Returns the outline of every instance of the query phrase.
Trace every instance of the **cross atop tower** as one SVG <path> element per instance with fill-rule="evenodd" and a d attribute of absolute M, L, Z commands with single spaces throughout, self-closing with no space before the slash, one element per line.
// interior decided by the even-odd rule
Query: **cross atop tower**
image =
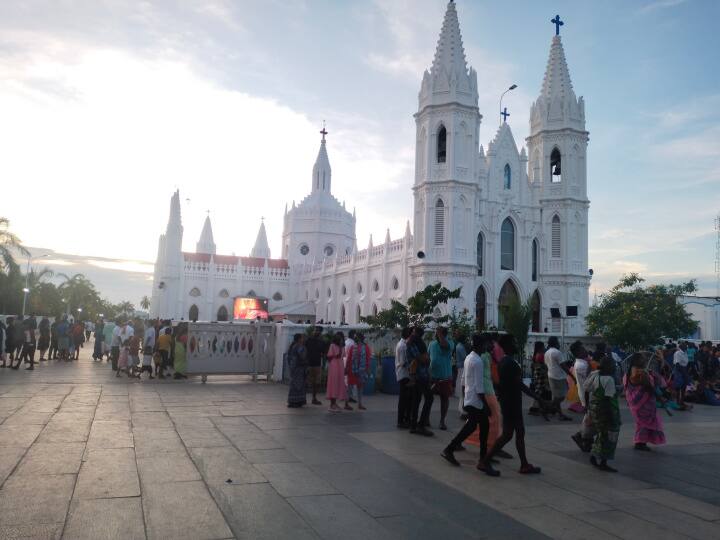
<path fill-rule="evenodd" d="M 322 136 L 322 142 L 325 142 L 325 138 L 328 133 L 326 129 L 325 119 L 324 121 L 323 119 L 323 127 L 321 131 L 320 132 Z"/>
<path fill-rule="evenodd" d="M 552 23 L 556 26 L 556 35 L 560 35 L 560 26 L 564 25 L 564 22 L 560 20 L 560 16 L 556 14 L 555 18 L 550 21 Z"/>
<path fill-rule="evenodd" d="M 506 106 L 500 114 L 503 118 L 503 122 L 505 122 L 507 121 L 507 117 L 511 114 L 507 112 L 507 110 Z"/>

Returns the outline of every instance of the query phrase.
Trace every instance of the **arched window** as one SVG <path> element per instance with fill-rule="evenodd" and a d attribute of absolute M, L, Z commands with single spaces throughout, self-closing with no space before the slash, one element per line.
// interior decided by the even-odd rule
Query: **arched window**
<path fill-rule="evenodd" d="M 437 137 L 437 163 L 446 163 L 447 136 L 447 132 L 445 126 L 441 126 L 438 132 Z"/>
<path fill-rule="evenodd" d="M 331 288 L 327 288 L 327 297 L 330 298 L 331 298 L 332 294 L 332 292 Z"/>
<path fill-rule="evenodd" d="M 283 298 L 282 294 L 278 291 L 279 292 L 275 292 L 272 298 L 275 301 L 282 301 L 283 299 Z"/>
<path fill-rule="evenodd" d="M 504 181 L 503 186 L 505 190 L 510 190 L 511 188 L 512 176 L 511 169 L 509 164 L 506 164 L 504 168 Z"/>
<path fill-rule="evenodd" d="M 193 297 L 197 297 L 201 296 L 201 294 L 200 290 L 196 287 L 195 287 L 190 290 L 189 295 Z"/>
<path fill-rule="evenodd" d="M 363 292 L 363 288 L 361 283 L 359 281 L 357 284 L 357 290 L 358 294 L 362 294 Z"/>
<path fill-rule="evenodd" d="M 483 276 L 484 251 L 484 238 L 482 233 L 478 233 L 477 240 L 476 252 L 477 262 L 477 270 L 478 276 Z"/>
<path fill-rule="evenodd" d="M 514 259 L 515 243 L 515 228 L 510 218 L 506 218 L 503 222 L 501 228 L 501 270 L 514 270 L 515 257 Z"/>
<path fill-rule="evenodd" d="M 228 298 L 229 296 L 229 292 L 226 290 L 228 289 L 223 289 L 219 292 L 219 296 L 222 298 Z"/>
<path fill-rule="evenodd" d="M 228 311 L 226 307 L 225 306 L 221 306 L 218 310 L 217 315 L 217 321 L 227 321 L 228 319 Z"/>
<path fill-rule="evenodd" d="M 361 308 L 359 304 L 356 308 L 356 324 L 361 322 Z"/>
<path fill-rule="evenodd" d="M 561 258 L 561 224 L 559 216 L 555 215 L 552 219 L 551 226 L 551 256 L 554 258 Z"/>
<path fill-rule="evenodd" d="M 551 153 L 550 161 L 551 181 L 553 183 L 561 182 L 562 178 L 561 173 L 561 156 L 560 152 L 558 148 L 554 148 Z"/>
<path fill-rule="evenodd" d="M 319 299 L 320 293 L 319 294 L 319 289 L 316 289 L 315 294 L 315 298 L 318 299 Z"/>
<path fill-rule="evenodd" d="M 194 304 L 189 309 L 188 317 L 190 321 L 195 322 L 198 320 L 199 316 L 199 311 L 198 307 Z"/>
<path fill-rule="evenodd" d="M 538 271 L 538 265 L 539 247 L 537 239 L 534 239 L 532 243 L 531 264 L 531 279 L 533 282 L 537 281 Z"/>
<path fill-rule="evenodd" d="M 511 280 L 507 280 L 501 289 L 498 301 L 498 327 L 500 330 L 504 330 L 505 322 L 505 318 L 508 311 L 513 303 L 519 302 L 519 295 L 517 289 Z"/>
<path fill-rule="evenodd" d="M 399 288 L 399 280 L 396 278 L 398 277 L 393 277 L 392 280 L 392 289 L 394 290 L 398 290 Z"/>
<path fill-rule="evenodd" d="M 343 284 L 341 287 L 341 292 L 343 296 L 347 294 L 347 289 L 345 285 Z"/>
<path fill-rule="evenodd" d="M 532 315 L 531 332 L 541 332 L 541 300 L 538 289 L 533 294 L 531 301 L 532 311 Z"/>
<path fill-rule="evenodd" d="M 373 316 L 377 316 L 378 312 L 378 308 L 376 304 L 373 303 L 372 306 L 372 314 Z"/>
<path fill-rule="evenodd" d="M 445 218 L 445 211 L 444 204 L 442 199 L 438 199 L 435 206 L 435 230 L 434 243 L 436 246 L 440 246 L 444 244 Z"/>
<path fill-rule="evenodd" d="M 345 305 L 341 305 L 340 314 L 340 320 L 341 324 L 345 324 L 346 322 L 346 310 Z"/>
<path fill-rule="evenodd" d="M 374 280 L 372 285 L 373 291 L 378 292 L 380 288 L 379 283 L 377 280 Z"/>
<path fill-rule="evenodd" d="M 484 287 L 480 286 L 476 292 L 476 299 L 475 320 L 476 328 L 480 330 L 484 329 L 486 324 L 486 293 Z"/>

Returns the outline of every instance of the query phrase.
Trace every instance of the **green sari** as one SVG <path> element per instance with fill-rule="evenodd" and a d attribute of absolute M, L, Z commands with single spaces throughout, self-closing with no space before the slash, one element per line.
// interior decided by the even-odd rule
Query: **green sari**
<path fill-rule="evenodd" d="M 601 376 L 596 370 L 586 380 L 585 389 L 590 392 L 589 414 L 596 434 L 591 451 L 592 455 L 600 460 L 607 460 L 614 459 L 621 423 L 619 404 L 614 379 L 610 376 Z"/>

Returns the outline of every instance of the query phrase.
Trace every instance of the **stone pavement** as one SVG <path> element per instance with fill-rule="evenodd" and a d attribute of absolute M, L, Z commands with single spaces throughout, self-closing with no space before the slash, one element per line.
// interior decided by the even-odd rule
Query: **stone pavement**
<path fill-rule="evenodd" d="M 474 470 L 476 447 L 458 455 L 464 467 L 452 468 L 438 454 L 452 433 L 441 433 L 429 440 L 394 429 L 394 396 L 377 395 L 367 399 L 367 412 L 328 414 L 326 407 L 285 408 L 286 386 L 234 377 L 211 377 L 204 386 L 198 380 L 137 382 L 114 377 L 107 363 L 93 364 L 85 350 L 79 362 L 41 364 L 34 372 L 0 370 L 0 538 L 136 539 L 319 538 L 350 540 L 384 538 L 569 538 L 720 538 L 720 448 L 719 409 L 700 407 L 666 420 L 669 445 L 649 454 L 632 451 L 632 422 L 626 410 L 616 465 L 622 473 L 610 475 L 593 470 L 568 437 L 577 426 L 528 418 L 528 451 L 532 462 L 543 467 L 543 475 L 527 478 L 516 473 L 517 459 L 501 463 L 502 478 L 488 478 Z M 451 413 L 451 431 L 460 423 Z M 438 422 L 436 405 L 431 422 Z"/>

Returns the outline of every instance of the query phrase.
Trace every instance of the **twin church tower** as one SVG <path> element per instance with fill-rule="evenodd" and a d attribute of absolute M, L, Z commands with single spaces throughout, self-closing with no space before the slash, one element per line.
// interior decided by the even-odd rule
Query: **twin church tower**
<path fill-rule="evenodd" d="M 416 116 L 415 176 L 412 191 L 414 212 L 403 237 L 392 241 L 388 233 L 383 241 L 358 250 L 355 232 L 356 218 L 331 194 L 331 171 L 325 129 L 312 175 L 311 194 L 285 212 L 281 259 L 271 259 L 263 224 L 251 257 L 216 256 L 209 219 L 195 253 L 183 253 L 180 249 L 182 234 L 178 194 L 173 199 L 167 233 L 161 237 L 155 270 L 152 315 L 221 321 L 231 308 L 232 297 L 253 294 L 269 298 L 271 312 L 292 314 L 304 311 L 314 314 L 316 320 L 357 323 L 359 318 L 390 306 L 391 299 L 403 300 L 429 284 L 440 282 L 450 288 L 462 287 L 462 296 L 447 309 L 468 309 L 481 326 L 503 328 L 503 312 L 514 299 L 534 302 L 532 330 L 560 332 L 560 319 L 550 317 L 552 308 L 577 317 L 566 320 L 565 333 L 581 336 L 589 303 L 588 240 L 588 211 L 586 163 L 588 133 L 585 128 L 584 100 L 574 93 L 559 32 L 553 38 L 540 94 L 530 108 L 530 135 L 519 151 L 509 125 L 503 122 L 485 150 L 478 140 L 482 118 L 478 105 L 478 80 L 476 71 L 467 65 L 455 4 L 452 0 L 447 7 L 432 65 L 423 73 Z"/>

